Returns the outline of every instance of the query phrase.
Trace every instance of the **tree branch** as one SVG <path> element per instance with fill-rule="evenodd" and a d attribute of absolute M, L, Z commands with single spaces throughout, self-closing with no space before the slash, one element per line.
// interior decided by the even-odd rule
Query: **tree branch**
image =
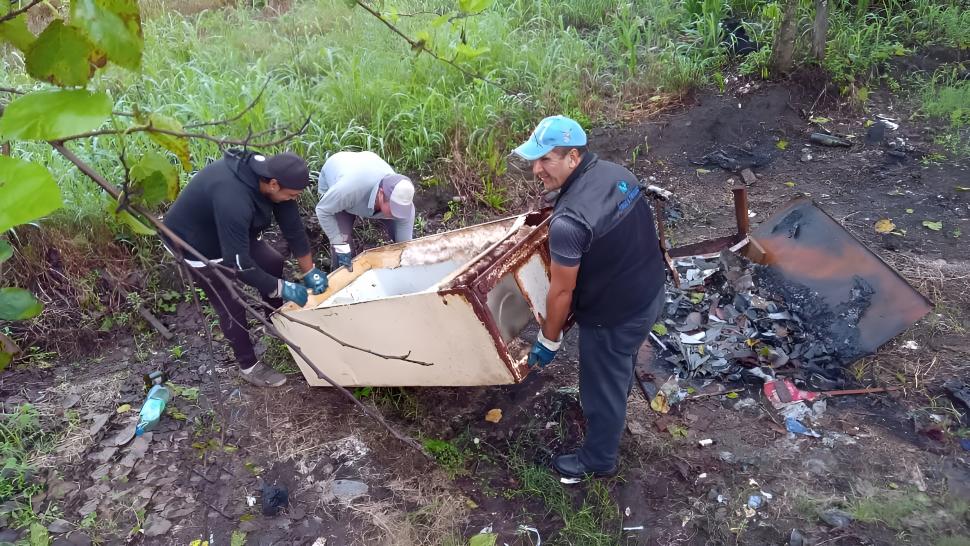
<path fill-rule="evenodd" d="M 468 77 L 479 80 L 494 86 L 509 95 L 517 95 L 501 84 L 469 70 L 456 63 L 455 61 L 442 57 L 432 50 L 422 41 L 417 41 L 409 37 L 401 30 L 383 16 L 376 10 L 367 4 L 362 0 L 355 0 L 356 4 L 378 19 L 394 33 L 401 37 L 410 45 L 412 49 L 425 52 L 434 58 L 449 65 L 458 70 Z"/>
<path fill-rule="evenodd" d="M 215 275 L 229 290 L 233 297 L 253 317 L 263 325 L 267 332 L 279 338 L 291 348 L 316 373 L 317 377 L 327 382 L 368 416 L 377 421 L 396 438 L 414 449 L 429 459 L 434 460 L 414 439 L 400 432 L 373 410 L 362 403 L 348 390 L 337 383 L 318 368 L 307 356 L 300 347 L 279 332 L 274 325 L 239 296 L 241 290 L 217 266 L 212 269 Z M 67 148 L 63 142 L 53 141 L 49 144 L 87 176 L 117 200 L 121 193 L 102 176 Z M 173 244 L 197 259 L 209 265 L 217 265 L 186 242 L 151 215 L 137 207 L 132 206 L 132 210 L 139 213 L 151 222 L 155 228 Z"/>
<path fill-rule="evenodd" d="M 27 5 L 15 10 L 10 11 L 0 17 L 0 23 L 7 22 L 5 21 L 11 20 L 22 14 L 26 12 L 44 0 L 33 0 L 27 4 Z"/>
<path fill-rule="evenodd" d="M 386 355 L 351 345 L 334 336 L 317 325 L 305 321 L 297 318 L 283 311 L 275 309 L 265 302 L 256 298 L 249 294 L 243 293 L 249 300 L 266 309 L 274 312 L 294 323 L 307 327 L 324 335 L 344 347 L 352 348 L 378 357 L 387 360 L 399 360 L 424 366 L 431 366 L 434 364 L 410 358 L 410 351 L 403 356 Z"/>
<path fill-rule="evenodd" d="M 184 128 L 191 129 L 209 126 L 226 125 L 234 122 L 240 119 L 248 112 L 252 110 L 261 99 L 270 82 L 270 78 L 267 78 L 256 97 L 242 110 L 232 117 L 224 120 L 201 122 L 185 125 Z"/>
<path fill-rule="evenodd" d="M 249 142 L 249 138 L 242 140 L 214 137 L 204 133 L 199 133 L 169 130 L 155 127 L 150 124 L 142 126 L 136 126 L 123 129 L 101 129 L 64 137 L 58 142 L 65 142 L 98 136 L 124 134 L 140 132 L 151 132 L 184 138 L 204 140 L 214 142 L 221 147 L 232 146 L 263 148 L 272 148 L 304 133 L 312 118 L 308 116 L 298 130 L 287 133 L 274 141 L 255 143 Z M 283 129 L 283 127 L 277 127 L 257 134 L 258 136 Z"/>

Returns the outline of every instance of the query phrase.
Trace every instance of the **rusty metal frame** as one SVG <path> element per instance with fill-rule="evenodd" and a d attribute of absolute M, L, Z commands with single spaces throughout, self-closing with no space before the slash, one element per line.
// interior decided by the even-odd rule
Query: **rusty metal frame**
<path fill-rule="evenodd" d="M 551 219 L 550 209 L 526 214 L 525 226 L 534 228 L 531 233 L 512 243 L 512 238 L 516 236 L 514 232 L 497 242 L 487 254 L 479 259 L 480 263 L 468 270 L 461 273 L 445 286 L 438 290 L 439 295 L 458 295 L 468 301 L 474 313 L 485 327 L 493 341 L 498 354 L 516 381 L 521 381 L 528 373 L 528 369 L 524 362 L 514 361 L 487 304 L 488 293 L 506 276 L 525 266 L 533 255 L 539 255 L 548 274 L 550 268 L 551 258 L 547 244 L 548 236 L 548 225 Z M 531 308 L 535 308 L 524 288 L 520 285 L 520 292 Z M 517 286 L 520 280 L 516 279 Z"/>
<path fill-rule="evenodd" d="M 747 190 L 746 186 L 738 184 L 731 188 L 733 195 L 737 233 L 731 235 L 702 241 L 666 250 L 670 258 L 674 258 L 717 253 L 742 241 L 749 235 L 749 214 Z M 667 249 L 667 244 L 665 233 L 665 229 L 660 226 L 663 224 L 662 207 L 660 207 L 657 214 L 658 234 L 662 248 Z"/>

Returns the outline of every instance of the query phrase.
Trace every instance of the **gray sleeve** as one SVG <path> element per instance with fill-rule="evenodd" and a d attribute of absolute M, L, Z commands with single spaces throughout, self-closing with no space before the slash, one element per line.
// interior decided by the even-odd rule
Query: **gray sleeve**
<path fill-rule="evenodd" d="M 326 198 L 322 198 L 315 208 L 316 215 L 319 223 L 323 231 L 332 245 L 346 244 L 347 242 L 341 232 L 335 214 L 340 210 L 334 211 L 324 203 Z"/>
<path fill-rule="evenodd" d="M 560 216 L 551 222 L 549 239 L 551 258 L 556 264 L 569 267 L 579 266 L 582 255 L 589 247 L 591 239 L 591 234 L 587 228 L 574 220 Z"/>

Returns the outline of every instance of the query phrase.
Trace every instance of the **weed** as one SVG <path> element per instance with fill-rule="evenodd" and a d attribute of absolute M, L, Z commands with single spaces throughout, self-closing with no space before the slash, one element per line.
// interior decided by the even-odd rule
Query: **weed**
<path fill-rule="evenodd" d="M 886 492 L 880 495 L 856 500 L 850 504 L 849 510 L 853 517 L 864 522 L 880 522 L 894 529 L 904 529 L 903 519 L 915 512 L 926 510 L 930 507 L 931 501 L 926 495 L 908 491 L 899 492 Z"/>
<path fill-rule="evenodd" d="M 577 508 L 572 497 L 555 476 L 550 473 L 548 469 L 526 462 L 514 451 L 509 464 L 520 485 L 518 489 L 506 492 L 508 496 L 516 497 L 521 496 L 531 497 L 541 500 L 550 513 L 561 518 L 563 525 L 557 538 L 562 542 L 568 544 L 599 545 L 614 545 L 619 541 L 620 519 L 619 508 L 610 496 L 610 481 L 594 480 L 587 482 L 585 495 Z"/>
<path fill-rule="evenodd" d="M 42 429 L 39 416 L 35 408 L 29 404 L 23 404 L 15 408 L 13 413 L 0 413 L 0 460 L 4 461 L 0 473 L 0 505 L 9 503 L 10 513 L 9 518 L 14 528 L 28 528 L 35 522 L 43 522 L 57 516 L 51 512 L 56 508 L 50 508 L 46 513 L 37 513 L 31 509 L 31 498 L 43 490 L 43 486 L 34 479 L 35 470 L 29 462 L 34 455 L 45 450 L 52 439 Z"/>
<path fill-rule="evenodd" d="M 920 95 L 922 106 L 919 112 L 926 116 L 942 120 L 947 123 L 947 129 L 937 139 L 937 143 L 958 155 L 965 155 L 970 152 L 970 80 L 963 79 L 958 65 L 935 72 L 930 78 L 919 84 L 922 89 Z"/>
<path fill-rule="evenodd" d="M 445 212 L 442 218 L 442 222 L 445 223 L 461 214 L 461 201 L 453 199 L 448 202 L 448 211 Z"/>
<path fill-rule="evenodd" d="M 381 387 L 373 389 L 372 398 L 376 404 L 383 409 L 394 413 L 404 419 L 411 421 L 418 421 L 422 414 L 422 409 L 418 398 L 406 388 L 398 387 Z"/>
<path fill-rule="evenodd" d="M 423 440 L 422 444 L 426 451 L 432 455 L 438 463 L 448 474 L 452 479 L 457 476 L 466 474 L 466 455 L 461 451 L 451 442 L 444 440 L 429 438 Z"/>
<path fill-rule="evenodd" d="M 505 189 L 499 186 L 491 179 L 487 179 L 483 181 L 481 193 L 477 194 L 477 198 L 485 205 L 494 210 L 502 212 L 506 209 L 508 198 Z"/>
<path fill-rule="evenodd" d="M 263 335 L 260 341 L 265 345 L 266 349 L 261 358 L 264 363 L 270 366 L 277 371 L 284 374 L 292 374 L 300 372 L 299 368 L 292 357 L 286 344 L 273 336 Z"/>
<path fill-rule="evenodd" d="M 175 345 L 168 350 L 173 359 L 177 360 L 181 360 L 181 359 L 186 353 L 185 349 L 180 345 Z"/>

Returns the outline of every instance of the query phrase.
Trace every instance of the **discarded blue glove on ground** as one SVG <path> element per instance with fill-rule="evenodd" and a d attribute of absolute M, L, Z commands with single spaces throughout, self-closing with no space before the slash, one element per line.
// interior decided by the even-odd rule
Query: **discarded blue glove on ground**
<path fill-rule="evenodd" d="M 303 285 L 307 288 L 313 291 L 314 294 L 320 294 L 327 290 L 328 284 L 328 277 L 321 272 L 318 268 L 314 267 L 303 276 Z"/>

